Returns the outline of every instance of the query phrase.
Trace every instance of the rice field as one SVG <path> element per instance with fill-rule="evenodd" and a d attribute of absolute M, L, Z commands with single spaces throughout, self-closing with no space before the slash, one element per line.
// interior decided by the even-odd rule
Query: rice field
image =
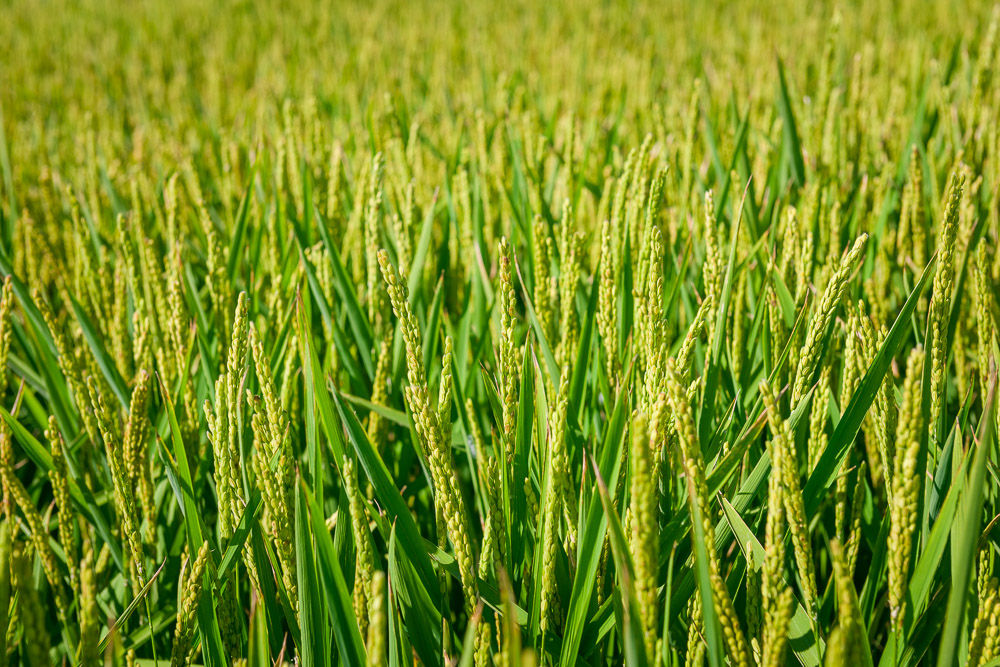
<path fill-rule="evenodd" d="M 1000 6 L 902 0 L 893 3 L 516 1 L 312 3 L 23 0 L 0 5 L 0 667 L 230 666 L 819 666 L 1000 665 L 1000 462 L 996 359 L 1000 356 Z"/>

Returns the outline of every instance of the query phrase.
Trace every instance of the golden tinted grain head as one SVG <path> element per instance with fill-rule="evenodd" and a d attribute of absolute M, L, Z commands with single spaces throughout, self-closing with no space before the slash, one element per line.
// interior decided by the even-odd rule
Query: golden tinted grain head
<path fill-rule="evenodd" d="M 144 0 L 124 14 L 105 0 L 0 6 L 0 250 L 0 472 L 9 545 L 0 549 L 0 664 L 145 664 L 170 654 L 173 664 L 527 664 L 779 664 L 955 662 L 947 653 L 967 632 L 970 662 L 986 663 L 999 646 L 990 519 L 1000 513 L 988 450 L 997 316 L 1000 85 L 995 74 L 1000 10 L 909 1 L 833 7 L 779 0 L 736 10 L 721 3 L 507 3 L 292 3 L 279 7 Z M 950 581 L 976 558 L 977 591 Z"/>

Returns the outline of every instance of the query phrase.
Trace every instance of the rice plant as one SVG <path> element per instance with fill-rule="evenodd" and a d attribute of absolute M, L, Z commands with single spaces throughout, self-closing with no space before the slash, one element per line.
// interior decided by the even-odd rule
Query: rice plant
<path fill-rule="evenodd" d="M 893 3 L 642 3 L 444 2 L 290 3 L 28 0 L 0 5 L 0 610 L 0 666 L 554 666 L 1000 665 L 1000 452 L 996 447 L 1000 296 L 1000 7 L 903 0 Z"/>

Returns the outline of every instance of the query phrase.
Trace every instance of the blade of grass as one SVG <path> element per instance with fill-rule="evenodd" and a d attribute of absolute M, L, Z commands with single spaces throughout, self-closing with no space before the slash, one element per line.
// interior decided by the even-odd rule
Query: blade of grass
<path fill-rule="evenodd" d="M 947 611 L 937 662 L 938 667 L 952 667 L 958 652 L 959 633 L 964 620 L 965 600 L 969 590 L 969 581 L 982 519 L 983 489 L 987 458 L 993 438 L 997 375 L 994 369 L 990 380 L 988 397 L 984 400 L 984 408 L 975 450 L 975 455 L 952 532 L 951 558 L 956 570 L 952 578 Z"/>
<path fill-rule="evenodd" d="M 316 540 L 316 556 L 320 578 L 323 582 L 329 614 L 329 620 L 333 625 L 333 631 L 339 652 L 339 658 L 346 664 L 363 664 L 366 659 L 366 653 L 353 606 L 352 599 L 336 554 L 334 543 L 326 526 L 324 518 L 311 494 L 306 492 L 305 497 L 311 519 L 312 531 Z M 304 482 L 299 485 L 307 489 Z"/>
<path fill-rule="evenodd" d="M 782 119 L 783 135 L 783 144 L 791 167 L 793 179 L 796 185 L 801 187 L 805 182 L 805 166 L 794 114 L 789 96 L 783 63 L 779 57 L 777 64 L 779 83 L 778 108 Z"/>
<path fill-rule="evenodd" d="M 299 595 L 299 611 L 302 636 L 300 647 L 301 664 L 305 667 L 323 667 L 329 663 L 327 652 L 328 633 L 327 628 L 327 611 L 323 591 L 319 586 L 307 509 L 306 490 L 299 476 L 295 498 L 295 548 L 297 583 Z M 324 525 L 322 532 L 329 537 Z"/>
<path fill-rule="evenodd" d="M 560 655 L 560 664 L 570 667 L 576 664 L 588 611 L 593 593 L 598 565 L 607 529 L 607 519 L 599 500 L 595 497 L 590 503 L 579 539 L 577 568 L 573 583 L 564 629 L 562 649 Z M 603 444 L 599 452 L 600 460 L 598 468 L 603 479 L 618 479 L 622 462 L 622 452 L 628 407 L 628 398 L 625 392 L 620 392 L 612 417 L 609 421 Z"/>
<path fill-rule="evenodd" d="M 789 625 L 789 645 L 800 664 L 804 667 L 818 667 L 820 663 L 820 653 L 825 652 L 824 643 L 821 639 L 817 642 L 809 616 L 797 598 Z M 724 517 L 729 524 L 745 558 L 747 545 L 753 550 L 754 561 L 759 571 L 767 555 L 764 548 L 736 510 L 725 497 L 720 496 Z"/>
<path fill-rule="evenodd" d="M 98 653 L 103 654 L 116 633 L 119 632 L 119 628 L 125 627 L 130 616 L 138 608 L 139 604 L 146 601 L 146 597 L 168 561 L 164 560 L 153 574 L 149 578 L 145 585 L 140 589 L 132 599 L 128 606 L 115 618 L 114 622 L 101 639 L 98 648 Z"/>
<path fill-rule="evenodd" d="M 373 487 L 375 496 L 380 506 L 387 514 L 394 531 L 398 531 L 400 544 L 405 550 L 422 585 L 429 590 L 434 590 L 436 580 L 429 560 L 422 546 L 423 542 L 410 510 L 390 476 L 381 457 L 371 444 L 364 430 L 353 411 L 346 406 L 336 393 L 333 398 L 350 441 L 360 464 Z M 383 535 L 384 539 L 390 539 L 391 535 Z M 317 398 L 323 392 L 317 391 Z M 332 431 L 328 431 L 329 438 Z"/>
<path fill-rule="evenodd" d="M 122 407 L 127 411 L 129 406 L 130 398 L 130 393 L 116 365 L 106 350 L 98 333 L 94 328 L 89 318 L 73 296 L 69 295 L 71 307 L 97 363 L 109 385 Z"/>
<path fill-rule="evenodd" d="M 389 542 L 388 562 L 389 566 L 389 577 L 392 587 L 394 600 L 399 605 L 408 631 L 407 635 L 422 663 L 431 666 L 442 667 L 442 658 L 441 615 L 429 592 L 415 572 L 409 557 L 415 553 L 407 548 L 397 537 L 395 523 L 388 538 Z"/>
<path fill-rule="evenodd" d="M 247 185 L 241 198 L 235 218 L 233 230 L 230 240 L 230 253 L 227 262 L 227 274 L 231 281 L 235 279 L 236 271 L 244 249 L 244 239 L 249 218 L 250 204 L 260 163 L 258 158 L 252 165 L 248 176 Z"/>
<path fill-rule="evenodd" d="M 828 444 L 803 490 L 803 494 L 807 515 L 811 516 L 815 514 L 822 499 L 822 494 L 835 480 L 846 456 L 876 395 L 886 373 L 901 344 L 909 332 L 909 319 L 927 284 L 935 261 L 932 257 L 907 299 L 850 401 Z"/>
<path fill-rule="evenodd" d="M 614 594 L 620 600 L 623 621 L 619 629 L 623 638 L 626 665 L 642 667 L 648 664 L 648 657 L 645 649 L 638 601 L 634 585 L 635 576 L 627 538 L 609 495 L 608 489 L 597 468 L 592 461 L 600 502 L 609 527 L 608 534 L 618 579 Z"/>
<path fill-rule="evenodd" d="M 76 507 L 92 524 L 103 541 L 108 545 L 112 559 L 120 571 L 126 571 L 121 548 L 97 502 L 86 485 L 80 483 L 79 474 L 70 468 L 69 491 Z M 27 429 L 2 406 L 0 406 L 0 415 L 6 423 L 16 441 L 20 443 L 33 463 L 48 474 L 53 468 L 53 461 L 47 448 L 35 439 Z"/>

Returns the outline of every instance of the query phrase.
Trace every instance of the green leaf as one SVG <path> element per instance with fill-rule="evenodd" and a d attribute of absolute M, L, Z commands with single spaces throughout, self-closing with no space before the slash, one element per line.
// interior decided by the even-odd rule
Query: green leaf
<path fill-rule="evenodd" d="M 462 645 L 461 658 L 457 667 L 473 667 L 475 655 L 475 646 L 476 632 L 479 624 L 482 620 L 483 607 L 481 602 L 475 613 L 468 623 Z"/>
<path fill-rule="evenodd" d="M 244 251 L 244 239 L 249 217 L 250 204 L 261 159 L 256 159 L 253 164 L 248 175 L 247 185 L 241 198 L 235 219 L 232 234 L 230 240 L 230 253 L 227 262 L 227 274 L 232 282 L 234 280 L 237 268 Z"/>
<path fill-rule="evenodd" d="M 532 444 L 534 395 L 530 345 L 524 345 L 520 376 L 520 391 L 518 399 L 516 428 L 513 455 L 513 466 L 514 478 L 503 486 L 504 505 L 507 510 L 507 533 L 509 541 L 507 552 L 511 556 L 508 565 L 509 571 L 516 573 L 515 583 L 520 580 L 519 568 L 528 548 L 529 535 L 527 521 L 527 499 L 521 481 L 529 479 L 529 458 Z"/>
<path fill-rule="evenodd" d="M 259 579 L 262 593 L 258 599 L 264 606 L 266 623 L 268 627 L 268 640 L 271 654 L 277 654 L 282 650 L 285 639 L 284 621 L 288 626 L 288 633 L 295 645 L 301 644 L 301 634 L 294 613 L 289 609 L 285 611 L 287 607 L 287 597 L 280 577 L 264 576 Z M 250 539 L 255 566 L 258 572 L 271 573 L 275 564 L 269 543 L 263 539 L 258 521 L 251 524 L 251 534 Z"/>
<path fill-rule="evenodd" d="M 432 237 L 434 219 L 438 197 L 438 191 L 435 191 L 432 201 L 427 206 L 417 246 L 412 259 L 407 285 L 411 307 L 415 304 L 415 300 L 420 291 L 419 286 L 423 278 L 424 268 Z"/>
<path fill-rule="evenodd" d="M 560 370 L 557 363 L 536 312 L 521 273 L 520 263 L 515 256 L 515 267 L 518 277 L 518 281 L 522 289 L 522 295 L 528 320 L 535 335 L 535 339 L 538 343 L 550 377 L 555 378 L 560 377 Z"/>
<path fill-rule="evenodd" d="M 825 644 L 820 638 L 818 645 L 809 616 L 797 599 L 789 625 L 789 645 L 802 667 L 817 667 L 821 664 L 820 653 L 825 650 Z M 740 516 L 738 512 L 724 497 L 720 497 L 725 518 L 731 527 L 745 559 L 748 545 L 753 551 L 754 561 L 759 571 L 766 558 L 766 551 Z M 786 576 L 789 586 L 793 583 Z"/>
<path fill-rule="evenodd" d="M 126 571 L 121 548 L 97 502 L 85 484 L 81 484 L 80 476 L 71 468 L 68 483 L 70 495 L 76 507 L 94 526 L 98 534 L 108 547 L 114 562 L 120 571 Z M 0 415 L 6 423 L 14 437 L 21 445 L 32 462 L 47 474 L 53 470 L 53 462 L 50 453 L 46 447 L 37 441 L 31 433 L 1 405 Z"/>
<path fill-rule="evenodd" d="M 959 633 L 964 620 L 966 599 L 969 589 L 970 577 L 982 520 L 983 490 L 987 458 L 991 447 L 995 425 L 994 418 L 997 378 L 995 370 L 990 379 L 989 392 L 985 400 L 972 467 L 952 531 L 951 559 L 956 569 L 952 578 L 947 611 L 938 657 L 938 667 L 951 667 L 958 652 Z"/>
<path fill-rule="evenodd" d="M 570 388 L 567 413 L 573 423 L 580 424 L 584 408 L 583 399 L 586 378 L 590 364 L 593 331 L 598 302 L 599 286 L 599 281 L 593 281 L 591 292 L 587 305 L 587 310 L 584 315 L 576 358 L 570 378 Z"/>
<path fill-rule="evenodd" d="M 145 585 L 136 593 L 127 607 L 115 618 L 113 623 L 101 639 L 98 648 L 98 654 L 104 654 L 110 642 L 116 633 L 121 628 L 127 627 L 127 622 L 132 613 L 137 609 L 140 603 L 145 602 L 147 595 L 166 564 L 165 560 L 149 578 Z"/>
<path fill-rule="evenodd" d="M 323 451 L 320 446 L 316 418 L 317 414 L 316 385 L 318 379 L 313 361 L 316 356 L 312 348 L 313 342 L 309 332 L 303 299 L 301 293 L 296 301 L 297 327 L 300 354 L 303 360 L 302 369 L 303 375 L 306 447 L 306 454 L 309 465 L 309 480 L 314 490 L 314 500 L 319 507 L 323 507 L 324 471 Z M 328 403 L 323 410 L 330 411 Z"/>
<path fill-rule="evenodd" d="M 746 190 L 745 188 L 738 212 L 730 233 L 730 251 L 720 300 L 716 313 L 716 321 L 707 369 L 704 377 L 705 382 L 699 419 L 699 436 L 702 442 L 706 442 L 710 439 L 711 428 L 714 418 L 715 396 L 718 385 L 724 338 L 727 332 L 726 324 L 733 291 L 738 242 L 743 210 L 746 200 Z"/>
<path fill-rule="evenodd" d="M 648 664 L 648 657 L 646 653 L 640 612 L 634 584 L 635 574 L 627 538 L 609 495 L 607 486 L 594 466 L 599 498 L 609 527 L 609 540 L 618 578 L 613 595 L 619 598 L 622 608 L 622 627 L 619 628 L 623 636 L 626 660 L 626 666 L 642 667 Z"/>
<path fill-rule="evenodd" d="M 900 656 L 899 664 L 904 665 L 909 663 L 910 655 L 913 649 L 911 641 L 915 634 L 916 623 L 914 619 L 919 618 L 927 608 L 938 568 L 947 546 L 957 511 L 959 499 L 965 486 L 965 471 L 969 464 L 970 452 L 945 498 L 937 518 L 932 527 L 913 568 L 907 589 L 906 605 L 910 610 L 904 618 L 904 637 L 899 637 L 896 632 L 890 632 L 880 665 L 887 664 L 896 654 Z"/>
<path fill-rule="evenodd" d="M 158 373 L 157 375 L 161 395 L 168 419 L 170 430 L 170 444 L 169 453 L 180 477 L 182 496 L 179 500 L 187 529 L 189 542 L 193 553 L 197 553 L 204 539 L 201 528 L 195 495 L 195 489 L 185 447 L 170 395 Z"/>
<path fill-rule="evenodd" d="M 11 618 L 10 614 L 11 592 L 11 562 L 12 548 L 10 523 L 5 519 L 0 522 L 0 613 L 0 651 L 0 655 L 6 656 L 7 646 L 7 634 Z"/>
<path fill-rule="evenodd" d="M 17 203 L 12 173 L 10 157 L 5 128 L 2 105 L 0 105 L 0 172 L 3 176 L 3 182 L 8 201 L 8 215 L 3 217 L 5 222 L 0 238 L 4 254 L 13 250 L 14 226 L 20 215 Z"/>
<path fill-rule="evenodd" d="M 236 566 L 237 560 L 242 552 L 245 545 L 250 536 L 252 527 L 257 523 L 258 515 L 262 507 L 262 496 L 259 488 L 254 488 L 233 533 L 223 551 L 223 555 L 216 574 L 216 581 L 222 582 L 232 568 Z"/>
<path fill-rule="evenodd" d="M 391 533 L 388 537 L 389 547 L 388 559 L 391 596 L 400 609 L 407 629 L 407 635 L 422 662 L 427 665 L 440 667 L 443 663 L 441 657 L 441 616 L 428 589 L 414 570 L 410 557 L 415 553 L 407 548 L 398 538 L 394 525 Z M 424 553 L 421 548 L 417 553 Z"/>
<path fill-rule="evenodd" d="M 305 258 L 305 251 L 307 247 L 306 230 L 292 221 L 296 241 L 298 245 L 300 264 L 303 268 L 313 298 L 320 311 L 324 326 L 333 333 L 340 357 L 357 381 L 369 387 L 375 371 L 370 351 L 371 347 L 363 335 L 355 341 L 355 346 L 364 368 L 364 374 L 351 353 L 350 347 L 344 339 L 339 324 L 335 321 L 311 263 Z M 349 314 L 349 322 L 353 322 L 350 316 L 350 300 L 346 300 Z"/>
<path fill-rule="evenodd" d="M 593 498 L 587 510 L 586 519 L 580 532 L 576 574 L 574 578 L 564 629 L 562 649 L 560 653 L 560 664 L 569 667 L 576 664 L 583 635 L 583 631 L 594 588 L 598 565 L 609 521 L 598 498 Z M 629 402 L 626 392 L 620 392 L 599 453 L 600 461 L 598 469 L 603 479 L 618 479 L 622 463 L 622 449 L 624 445 L 624 434 Z"/>
<path fill-rule="evenodd" d="M 924 270 L 896 318 L 894 323 L 854 393 L 828 444 L 803 490 L 807 516 L 815 515 L 822 498 L 822 493 L 833 484 L 867 413 L 900 346 L 909 332 L 909 316 L 916 307 L 931 274 L 930 270 L 935 261 L 933 257 Z"/>
<path fill-rule="evenodd" d="M 796 125 L 794 114 L 788 92 L 783 63 L 779 57 L 777 63 L 779 83 L 778 108 L 783 122 L 783 144 L 790 161 L 793 179 L 800 188 L 805 182 L 805 168 L 802 151 Z"/>
<path fill-rule="evenodd" d="M 333 270 L 334 286 L 339 300 L 346 312 L 349 325 L 359 349 L 370 350 L 373 345 L 373 338 L 371 328 L 366 316 L 360 307 L 355 286 L 345 268 L 338 250 L 331 239 L 327 227 L 315 210 L 314 215 L 317 222 L 317 227 L 331 260 Z"/>
<path fill-rule="evenodd" d="M 266 613 L 265 609 L 260 602 L 255 602 L 251 605 L 250 626 L 247 667 L 271 667 L 271 662 Z"/>
<path fill-rule="evenodd" d="M 363 664 L 366 659 L 366 653 L 353 606 L 353 601 L 340 566 L 332 538 L 326 526 L 324 518 L 311 494 L 306 493 L 305 498 L 308 504 L 313 533 L 316 539 L 316 555 L 319 573 L 323 582 L 329 617 L 339 652 L 340 660 L 347 664 Z"/>
<path fill-rule="evenodd" d="M 314 547 L 311 540 L 305 488 L 300 479 L 296 486 L 295 505 L 295 548 L 297 581 L 302 639 L 300 646 L 301 664 L 305 667 L 322 667 L 329 664 L 327 652 L 328 645 L 327 612 L 323 591 L 319 585 L 314 556 Z M 329 537 L 324 525 L 322 533 Z"/>
<path fill-rule="evenodd" d="M 161 395 L 167 415 L 171 436 L 171 449 L 169 453 L 175 461 L 180 480 L 182 498 L 179 499 L 187 530 L 188 542 L 191 553 L 197 553 L 205 540 L 201 526 L 200 517 L 194 495 L 194 488 L 186 451 L 170 396 L 161 378 L 157 375 Z M 222 667 L 225 663 L 220 630 L 215 611 L 214 595 L 210 586 L 203 593 L 201 603 L 198 608 L 198 625 L 207 664 L 213 667 Z"/>
<path fill-rule="evenodd" d="M 130 399 L 130 395 L 125 382 L 121 376 L 116 365 L 107 352 L 102 342 L 99 334 L 95 329 L 83 309 L 73 296 L 69 295 L 71 307 L 94 357 L 105 378 L 123 409 L 128 410 Z"/>
<path fill-rule="evenodd" d="M 344 392 L 340 392 L 341 397 L 352 404 L 376 413 L 385 419 L 397 425 L 405 428 L 409 428 L 409 420 L 405 412 L 383 405 L 376 404 L 366 399 L 349 394 Z"/>
<path fill-rule="evenodd" d="M 336 393 L 333 398 L 348 436 L 360 463 L 373 487 L 375 496 L 380 506 L 386 513 L 394 532 L 398 531 L 398 537 L 400 544 L 405 550 L 422 585 L 432 591 L 437 581 L 426 553 L 422 546 L 423 542 L 409 508 L 389 474 L 382 459 L 369 441 L 365 432 L 353 411 L 347 407 Z M 387 541 L 391 535 L 382 535 Z"/>

